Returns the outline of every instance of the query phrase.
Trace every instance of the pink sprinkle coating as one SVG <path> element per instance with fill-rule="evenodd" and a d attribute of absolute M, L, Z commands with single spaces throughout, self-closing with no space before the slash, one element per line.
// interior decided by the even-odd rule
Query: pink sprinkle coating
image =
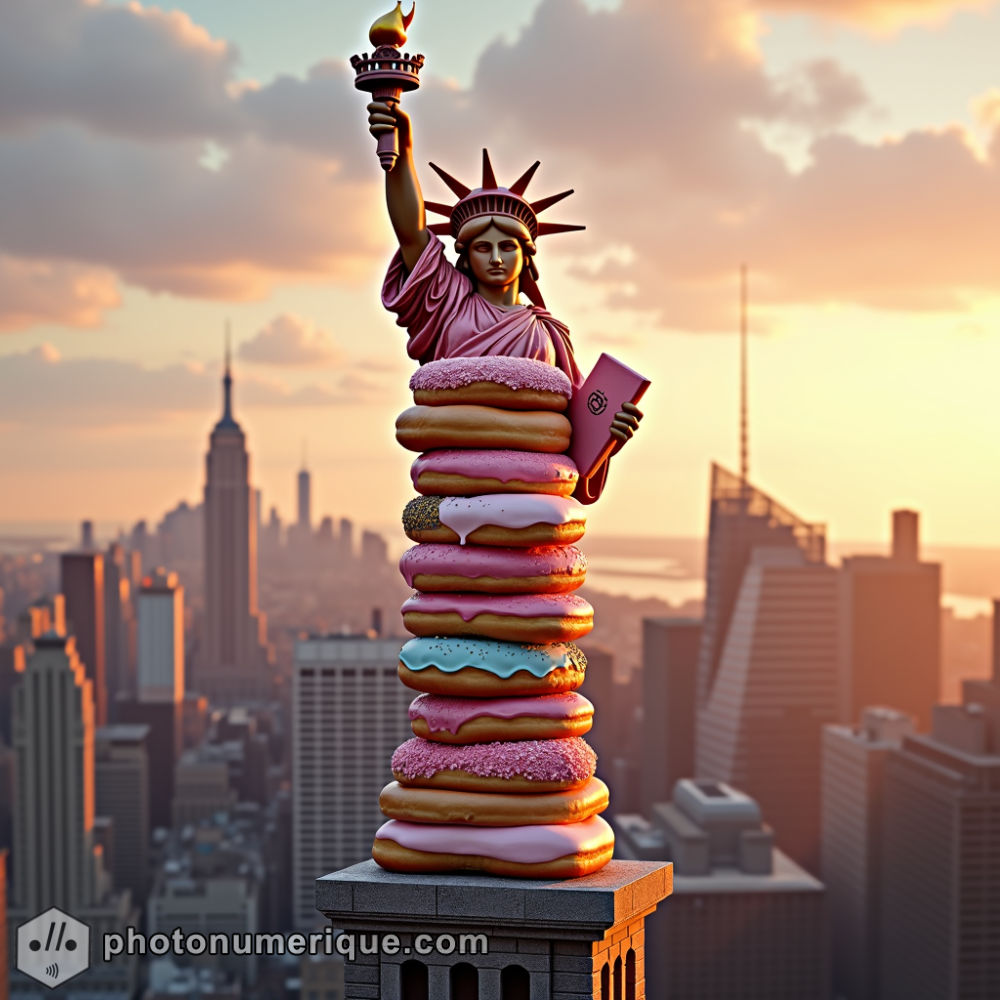
<path fill-rule="evenodd" d="M 391 766 L 394 773 L 408 779 L 429 778 L 442 771 L 463 770 L 480 777 L 508 779 L 519 776 L 533 781 L 586 781 L 595 774 L 597 757 L 592 748 L 579 736 L 563 739 L 459 745 L 442 744 L 416 737 L 403 743 L 393 754 Z"/>
<path fill-rule="evenodd" d="M 570 399 L 573 388 L 568 377 L 561 369 L 542 361 L 523 357 L 489 356 L 476 358 L 450 358 L 429 362 L 415 372 L 410 381 L 410 390 L 456 389 L 478 382 L 489 382 L 504 385 L 515 391 L 524 388 L 558 394 Z"/>

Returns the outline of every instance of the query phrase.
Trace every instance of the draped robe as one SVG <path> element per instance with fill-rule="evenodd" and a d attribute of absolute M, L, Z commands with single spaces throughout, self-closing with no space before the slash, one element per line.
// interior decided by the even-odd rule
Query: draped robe
<path fill-rule="evenodd" d="M 525 357 L 552 364 L 566 373 L 576 390 L 584 383 L 584 377 L 575 360 L 569 328 L 544 309 L 536 306 L 495 306 L 477 293 L 470 278 L 456 269 L 444 255 L 444 245 L 436 235 L 430 234 L 429 241 L 412 271 L 408 273 L 398 250 L 389 267 L 382 290 L 382 301 L 385 308 L 397 315 L 397 324 L 409 331 L 407 354 L 421 364 L 444 358 L 498 356 Z M 575 495 L 583 503 L 594 502 L 603 488 L 609 463 L 605 463 L 588 482 L 580 482 Z"/>

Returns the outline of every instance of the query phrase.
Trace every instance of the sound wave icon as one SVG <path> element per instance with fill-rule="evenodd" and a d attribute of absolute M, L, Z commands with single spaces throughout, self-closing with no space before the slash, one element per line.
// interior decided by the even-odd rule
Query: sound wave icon
<path fill-rule="evenodd" d="M 45 968 L 45 974 L 50 977 L 54 979 L 58 977 L 59 973 L 59 968 L 57 963 L 53 963 Z"/>

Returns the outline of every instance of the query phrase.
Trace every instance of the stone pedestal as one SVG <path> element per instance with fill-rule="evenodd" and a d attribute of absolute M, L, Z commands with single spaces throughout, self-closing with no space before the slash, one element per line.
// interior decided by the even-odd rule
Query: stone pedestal
<path fill-rule="evenodd" d="M 410 875 L 386 872 L 370 860 L 316 880 L 316 904 L 337 930 L 353 935 L 357 946 L 354 960 L 345 963 L 346 1000 L 604 1000 L 639 1000 L 644 997 L 644 920 L 672 890 L 672 865 L 652 862 L 613 861 L 600 872 L 578 879 L 552 882 L 452 874 Z"/>

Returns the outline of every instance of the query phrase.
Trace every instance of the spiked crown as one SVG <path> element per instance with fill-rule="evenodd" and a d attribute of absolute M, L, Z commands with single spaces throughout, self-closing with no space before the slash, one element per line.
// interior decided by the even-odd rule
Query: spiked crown
<path fill-rule="evenodd" d="M 572 189 L 531 203 L 523 195 L 541 162 L 537 161 L 509 188 L 500 187 L 497 183 L 488 152 L 484 148 L 482 186 L 472 190 L 434 164 L 429 165 L 460 200 L 452 206 L 430 201 L 424 202 L 427 210 L 449 218 L 449 222 L 432 224 L 427 228 L 436 234 L 457 237 L 465 223 L 474 218 L 492 215 L 505 216 L 516 220 L 526 227 L 533 242 L 540 236 L 585 229 L 585 226 L 539 222 L 537 216 L 548 208 L 574 193 Z"/>

